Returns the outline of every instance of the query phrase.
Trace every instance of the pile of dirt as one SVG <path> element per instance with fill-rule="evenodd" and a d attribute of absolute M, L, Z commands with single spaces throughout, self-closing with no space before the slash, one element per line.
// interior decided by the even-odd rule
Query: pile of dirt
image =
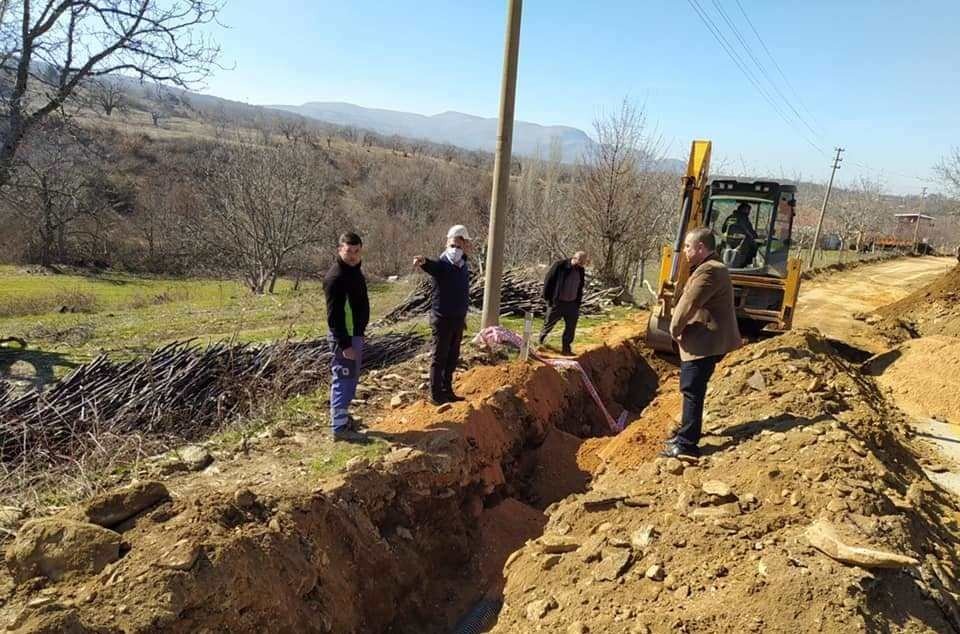
<path fill-rule="evenodd" d="M 709 395 L 704 456 L 697 464 L 667 458 L 621 469 L 611 464 L 592 481 L 591 490 L 550 506 L 545 533 L 507 560 L 505 601 L 495 632 L 535 631 L 637 633 L 665 632 L 960 631 L 960 505 L 928 480 L 906 440 L 911 433 L 897 411 L 890 408 L 874 383 L 849 364 L 818 333 L 793 332 L 731 354 L 719 367 Z"/>
<path fill-rule="evenodd" d="M 917 290 L 901 300 L 886 306 L 876 312 L 880 317 L 875 326 L 890 341 L 896 343 L 915 337 L 935 334 L 960 337 L 960 265 L 933 282 Z"/>
<path fill-rule="evenodd" d="M 922 418 L 932 418 L 945 422 L 960 422 L 960 338 L 940 335 L 934 335 L 908 341 L 884 354 L 874 357 L 866 366 L 866 370 L 876 377 L 878 384 L 887 389 L 899 407 L 912 416 Z"/>
<path fill-rule="evenodd" d="M 50 518 L 27 522 L 7 550 L 7 575 L 0 575 L 0 623 L 20 632 L 305 631 L 348 632 L 442 632 L 475 602 L 501 587 L 503 564 L 510 553 L 541 533 L 546 520 L 540 508 L 587 487 L 593 468 L 603 468 L 595 452 L 582 451 L 586 436 L 604 423 L 576 374 L 536 365 L 511 364 L 496 368 L 482 367 L 465 373 L 456 386 L 470 400 L 436 409 L 421 401 L 397 408 L 370 432 L 390 441 L 393 450 L 374 460 L 356 457 L 336 477 L 318 482 L 295 455 L 263 466 L 254 477 L 220 478 L 215 465 L 170 484 L 138 483 L 70 508 Z M 606 402 L 637 411 L 655 397 L 659 383 L 654 358 L 635 340 L 621 340 L 582 355 L 581 361 Z M 399 384 L 408 380 L 380 376 L 377 380 Z"/>

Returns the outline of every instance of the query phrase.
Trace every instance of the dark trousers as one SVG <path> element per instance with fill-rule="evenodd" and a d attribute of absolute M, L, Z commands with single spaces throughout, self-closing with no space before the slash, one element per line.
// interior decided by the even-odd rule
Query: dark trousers
<path fill-rule="evenodd" d="M 574 340 L 576 328 L 579 316 L 579 305 L 576 301 L 570 302 L 558 301 L 549 306 L 545 319 L 544 325 L 540 335 L 541 343 L 549 334 L 558 321 L 562 318 L 564 321 L 564 330 L 562 336 L 562 344 L 564 349 L 570 348 Z"/>
<path fill-rule="evenodd" d="M 465 318 L 444 318 L 432 317 L 431 321 L 432 333 L 432 361 L 430 371 L 430 381 L 431 395 L 435 400 L 439 400 L 446 394 L 453 394 L 452 384 L 453 374 L 459 360 L 460 354 L 461 341 L 465 327 Z"/>
<path fill-rule="evenodd" d="M 695 451 L 701 438 L 703 410 L 708 383 L 721 356 L 714 356 L 701 359 L 681 362 L 680 371 L 680 388 L 682 396 L 682 418 L 681 425 L 674 439 L 676 444 L 684 450 Z"/>

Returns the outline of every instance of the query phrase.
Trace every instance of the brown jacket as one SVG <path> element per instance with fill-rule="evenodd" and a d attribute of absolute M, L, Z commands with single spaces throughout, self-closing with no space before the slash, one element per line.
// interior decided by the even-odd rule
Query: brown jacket
<path fill-rule="evenodd" d="M 733 288 L 728 268 L 713 254 L 697 266 L 691 273 L 685 284 L 672 316 L 670 328 L 671 336 L 678 342 L 681 360 L 686 361 L 707 357 L 723 355 L 740 347 L 741 340 L 736 319 Z"/>

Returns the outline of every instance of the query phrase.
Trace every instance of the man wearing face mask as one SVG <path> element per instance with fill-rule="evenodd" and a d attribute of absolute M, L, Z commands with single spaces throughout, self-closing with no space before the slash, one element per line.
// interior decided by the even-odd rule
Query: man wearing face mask
<path fill-rule="evenodd" d="M 331 420 L 334 440 L 348 442 L 365 442 L 365 436 L 359 433 L 349 414 L 349 407 L 355 395 L 361 366 L 365 329 L 369 320 L 369 300 L 364 276 L 361 270 L 362 239 L 356 234 L 350 232 L 340 235 L 336 260 L 324 277 L 324 286 L 329 333 L 328 338 L 334 355 L 331 362 L 332 378 L 330 389 Z"/>
<path fill-rule="evenodd" d="M 433 351 L 430 375 L 431 402 L 436 405 L 465 400 L 454 393 L 452 384 L 453 374 L 459 360 L 461 341 L 465 327 L 465 321 L 469 306 L 469 275 L 468 258 L 471 248 L 471 238 L 465 226 L 457 224 L 449 229 L 446 240 L 447 247 L 437 260 L 417 255 L 412 262 L 433 278 L 432 296 L 430 321 L 432 330 Z"/>

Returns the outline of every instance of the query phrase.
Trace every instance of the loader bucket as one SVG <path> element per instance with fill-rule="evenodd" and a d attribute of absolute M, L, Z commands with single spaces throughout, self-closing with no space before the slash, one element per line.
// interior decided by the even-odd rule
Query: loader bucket
<path fill-rule="evenodd" d="M 646 343 L 653 349 L 659 352 L 675 354 L 677 351 L 676 344 L 670 335 L 669 330 L 669 318 L 663 317 L 658 307 L 651 315 L 648 324 L 646 335 Z"/>

